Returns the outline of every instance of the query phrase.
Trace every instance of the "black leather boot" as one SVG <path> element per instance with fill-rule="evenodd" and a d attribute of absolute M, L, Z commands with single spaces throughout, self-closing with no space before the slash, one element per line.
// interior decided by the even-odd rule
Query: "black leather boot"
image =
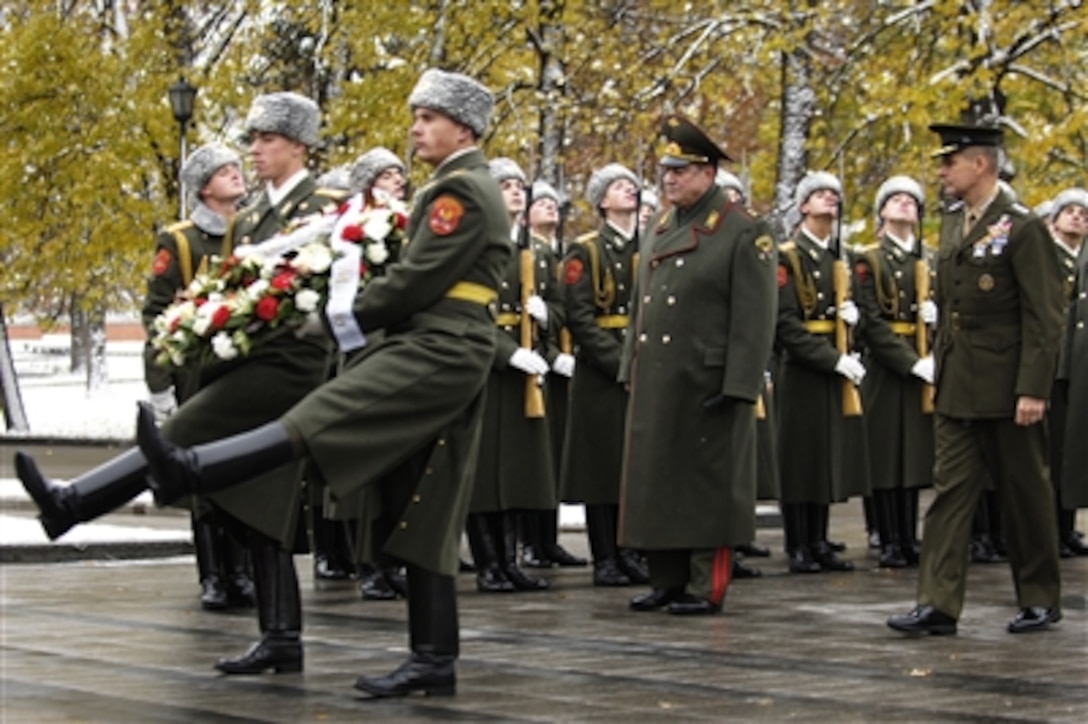
<path fill-rule="evenodd" d="M 478 591 L 484 593 L 505 593 L 515 591 L 514 586 L 506 577 L 500 565 L 496 546 L 488 519 L 489 513 L 469 513 L 466 522 L 466 533 L 473 556 L 476 573 Z"/>
<path fill-rule="evenodd" d="M 280 422 L 273 422 L 240 434 L 190 448 L 179 447 L 162 437 L 154 421 L 154 414 L 150 406 L 140 402 L 137 423 L 137 439 L 151 473 L 150 486 L 158 505 L 167 505 L 188 494 L 204 494 L 227 488 L 291 462 L 298 454 L 286 427 Z"/>
<path fill-rule="evenodd" d="M 397 599 L 398 594 L 389 584 L 383 568 L 370 564 L 363 564 L 360 568 L 360 592 L 363 600 L 378 600 L 389 601 Z"/>
<path fill-rule="evenodd" d="M 816 573 L 821 571 L 821 567 L 812 556 L 812 552 L 807 543 L 807 504 L 793 503 L 782 503 L 780 507 L 782 514 L 784 530 L 786 552 L 789 559 L 788 568 L 791 573 Z"/>
<path fill-rule="evenodd" d="M 871 549 L 881 550 L 884 544 L 876 501 L 874 500 L 875 492 L 874 495 L 864 496 L 862 500 L 863 506 L 863 511 L 867 536 L 867 543 Z"/>
<path fill-rule="evenodd" d="M 408 606 L 410 644 L 411 656 L 389 675 L 378 677 L 361 676 L 357 680 L 354 687 L 376 697 L 399 697 L 418 692 L 433 696 L 453 696 L 456 692 L 455 662 L 459 654 L 459 628 L 454 578 L 409 565 L 407 579 L 409 591 Z"/>
<path fill-rule="evenodd" d="M 824 571 L 844 572 L 855 570 L 851 562 L 840 559 L 827 539 L 829 512 L 829 506 L 825 504 L 808 504 L 809 543 L 814 559 Z"/>
<path fill-rule="evenodd" d="M 313 551 L 314 581 L 347 580 L 350 576 L 350 565 L 346 562 L 347 552 L 343 549 L 346 544 L 341 537 L 342 521 L 330 519 L 325 516 L 323 505 L 310 506 L 309 513 Z"/>
<path fill-rule="evenodd" d="M 256 604 L 256 592 L 250 568 L 249 553 L 232 531 L 221 527 L 221 543 L 224 556 L 225 576 L 229 606 L 240 608 L 253 608 Z"/>
<path fill-rule="evenodd" d="M 618 560 L 620 568 L 633 584 L 644 585 L 650 582 L 649 574 L 640 553 L 632 548 L 620 547 Z"/>
<path fill-rule="evenodd" d="M 543 511 L 539 517 L 540 535 L 544 555 L 553 563 L 561 567 L 584 567 L 588 565 L 588 561 L 584 558 L 573 555 L 558 542 L 558 511 Z"/>
<path fill-rule="evenodd" d="M 878 563 L 878 567 L 900 569 L 909 565 L 902 548 L 899 530 L 898 491 L 894 490 L 878 490 L 873 492 L 872 496 L 874 511 L 881 542 L 881 552 Z"/>
<path fill-rule="evenodd" d="M 78 477 L 66 486 L 57 485 L 43 476 L 31 456 L 20 451 L 15 454 L 16 472 L 24 488 L 40 510 L 39 521 L 50 540 L 58 538 L 78 523 L 87 522 L 116 509 L 148 488 L 148 465 L 143 455 L 138 449 L 131 449 Z"/>
<path fill-rule="evenodd" d="M 898 498 L 899 531 L 902 551 L 907 561 L 909 566 L 915 566 L 919 563 L 921 546 L 917 536 L 918 506 L 918 488 L 902 488 L 897 490 Z"/>
<path fill-rule="evenodd" d="M 229 605 L 228 593 L 222 576 L 223 562 L 220 553 L 220 531 L 214 519 L 214 514 L 209 513 L 199 516 L 194 512 L 191 516 L 191 524 L 198 576 L 202 591 L 201 598 L 201 607 L 205 610 L 214 611 L 227 609 Z"/>
<path fill-rule="evenodd" d="M 300 672 L 303 668 L 303 651 L 301 641 L 302 616 L 300 595 L 297 576 L 292 555 L 281 547 L 279 543 L 253 531 L 250 545 L 253 561 L 257 596 L 258 620 L 262 637 L 241 656 L 233 659 L 221 659 L 214 667 L 223 673 L 234 675 L 259 674 L 270 669 L 277 673 Z"/>
<path fill-rule="evenodd" d="M 517 536 L 517 512 L 509 511 L 502 515 L 503 534 L 501 539 L 503 548 L 500 560 L 503 561 L 503 573 L 516 589 L 523 591 L 537 591 L 549 588 L 549 583 L 546 579 L 528 575 L 518 567 Z"/>
<path fill-rule="evenodd" d="M 586 528 L 593 560 L 593 585 L 607 587 L 632 585 L 632 581 L 621 567 L 618 546 L 616 542 L 616 529 L 615 506 L 604 504 L 585 505 Z"/>
<path fill-rule="evenodd" d="M 526 511 L 517 515 L 523 545 L 520 560 L 522 566 L 527 568 L 544 569 L 552 567 L 553 563 L 544 551 L 544 542 L 542 536 L 541 517 L 554 514 L 548 511 Z"/>

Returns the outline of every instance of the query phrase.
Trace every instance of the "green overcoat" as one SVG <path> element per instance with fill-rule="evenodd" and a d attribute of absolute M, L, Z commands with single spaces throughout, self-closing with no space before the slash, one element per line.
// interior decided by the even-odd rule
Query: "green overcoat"
<path fill-rule="evenodd" d="M 489 173 L 486 158 L 476 149 L 446 162 L 417 193 L 408 227 L 409 240 L 398 261 L 358 293 L 353 310 L 362 331 L 386 330 L 382 338 L 333 379 L 308 396 L 284 416 L 284 423 L 300 432 L 312 459 L 336 496 L 345 497 L 369 485 L 379 485 L 387 534 L 382 551 L 407 563 L 447 575 L 457 573 L 459 544 L 470 497 L 487 378 L 495 355 L 496 337 L 493 307 L 457 293 L 465 289 L 486 290 L 492 301 L 511 258 L 509 223 L 498 186 Z"/>
<path fill-rule="evenodd" d="M 620 505 L 620 544 L 650 550 L 720 548 L 749 542 L 755 538 L 756 426 L 754 403 L 763 386 L 765 365 L 772 348 L 775 313 L 775 248 L 765 224 L 753 220 L 740 205 L 730 203 L 716 185 L 689 209 L 667 211 L 655 220 L 641 255 L 632 317 L 619 376 L 631 388 Z"/>
<path fill-rule="evenodd" d="M 1067 399 L 1063 435 L 1064 444 L 1060 458 L 1060 475 L 1056 476 L 1060 489 L 1062 505 L 1067 509 L 1088 507 L 1088 445 L 1080 444 L 1085 439 L 1088 428 L 1088 338 L 1086 328 L 1088 321 L 1088 257 L 1083 246 L 1074 265 L 1075 269 L 1059 364 L 1058 380 L 1067 386 Z"/>
<path fill-rule="evenodd" d="M 201 371 L 199 391 L 162 425 L 163 435 L 176 444 L 190 446 L 212 441 L 258 427 L 278 418 L 325 380 L 330 347 L 324 339 L 300 338 L 287 331 L 244 357 L 204 367 Z M 302 464 L 289 465 L 241 484 L 207 496 L 215 505 L 252 528 L 283 543 L 288 548 L 293 546 L 297 525 Z M 272 205 L 266 192 L 262 192 L 256 203 L 238 213 L 228 227 L 227 240 L 232 247 L 266 240 L 286 226 L 291 219 L 319 213 L 342 198 L 342 192 L 319 189 L 312 178 L 307 177 L 297 185 L 276 206 Z"/>

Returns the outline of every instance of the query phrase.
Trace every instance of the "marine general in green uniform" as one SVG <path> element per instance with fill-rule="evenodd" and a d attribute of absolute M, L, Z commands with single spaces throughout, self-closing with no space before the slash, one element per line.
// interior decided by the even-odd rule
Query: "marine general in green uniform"
<path fill-rule="evenodd" d="M 999 190 L 997 178 L 1001 129 L 940 125 L 931 127 L 942 139 L 940 178 L 947 195 L 958 199 L 942 216 L 937 268 L 938 327 L 934 350 L 936 365 L 934 500 L 926 514 L 916 607 L 910 613 L 889 617 L 887 624 L 906 633 L 955 634 L 964 599 L 971 518 L 988 473 L 992 478 L 1007 523 L 1009 552 L 1019 612 L 1006 626 L 1010 634 L 1048 629 L 1060 619 L 1060 577 L 1053 495 L 1048 473 L 1046 431 L 1042 423 L 1055 372 L 1063 314 L 1062 277 L 1046 226 L 1038 217 Z"/>
<path fill-rule="evenodd" d="M 752 219 L 741 205 L 729 202 L 714 181 L 716 165 L 727 155 L 691 122 L 676 115 L 665 120 L 664 191 L 673 207 L 654 219 L 641 256 L 635 302 L 619 376 L 631 386 L 621 496 L 620 543 L 647 551 L 652 591 L 630 601 L 632 609 L 646 611 L 665 607 L 672 614 L 710 614 L 720 610 L 731 573 L 731 548 L 752 541 L 755 531 L 756 445 L 755 402 L 763 385 L 765 363 L 771 353 L 775 314 L 775 248 L 766 226 Z"/>

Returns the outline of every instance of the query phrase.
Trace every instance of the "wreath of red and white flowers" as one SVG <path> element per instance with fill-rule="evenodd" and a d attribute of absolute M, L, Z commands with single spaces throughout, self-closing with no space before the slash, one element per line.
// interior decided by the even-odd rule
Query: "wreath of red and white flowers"
<path fill-rule="evenodd" d="M 358 290 L 382 271 L 404 239 L 408 211 L 401 201 L 379 196 L 368 201 L 360 194 L 326 212 L 294 221 L 292 225 L 260 244 L 238 247 L 227 259 L 211 258 L 209 272 L 197 275 L 178 299 L 155 319 L 152 343 L 158 364 L 176 367 L 230 360 L 247 355 L 271 339 L 302 326 L 311 315 L 322 313 L 330 291 L 330 271 L 342 252 L 337 251 L 339 244 L 348 243 L 360 246 Z"/>

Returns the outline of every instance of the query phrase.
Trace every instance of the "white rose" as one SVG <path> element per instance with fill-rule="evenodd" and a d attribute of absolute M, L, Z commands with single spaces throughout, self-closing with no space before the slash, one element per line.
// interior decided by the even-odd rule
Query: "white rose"
<path fill-rule="evenodd" d="M 365 237 L 377 241 L 384 240 L 393 228 L 391 221 L 392 215 L 388 212 L 372 213 L 367 220 L 363 228 Z"/>
<path fill-rule="evenodd" d="M 297 309 L 303 312 L 310 312 L 316 310 L 317 306 L 321 298 L 319 293 L 311 289 L 301 289 L 295 296 L 295 305 Z"/>
<path fill-rule="evenodd" d="M 389 258 L 389 252 L 385 242 L 377 242 L 366 245 L 366 260 L 375 265 L 381 265 Z"/>
<path fill-rule="evenodd" d="M 269 286 L 269 282 L 265 279 L 262 278 L 255 281 L 246 288 L 246 294 L 252 299 L 258 299 Z"/>
<path fill-rule="evenodd" d="M 209 331 L 212 317 L 214 313 L 221 305 L 219 303 L 209 302 L 199 308 L 194 321 L 192 329 L 195 334 L 202 337 Z"/>
<path fill-rule="evenodd" d="M 304 274 L 321 274 L 326 272 L 332 264 L 332 255 L 330 249 L 322 243 L 312 243 L 302 247 L 297 255 L 291 262 L 292 266 Z"/>
<path fill-rule="evenodd" d="M 238 356 L 238 351 L 230 337 L 226 332 L 220 331 L 211 340 L 213 351 L 218 358 L 224 360 L 231 360 Z"/>

